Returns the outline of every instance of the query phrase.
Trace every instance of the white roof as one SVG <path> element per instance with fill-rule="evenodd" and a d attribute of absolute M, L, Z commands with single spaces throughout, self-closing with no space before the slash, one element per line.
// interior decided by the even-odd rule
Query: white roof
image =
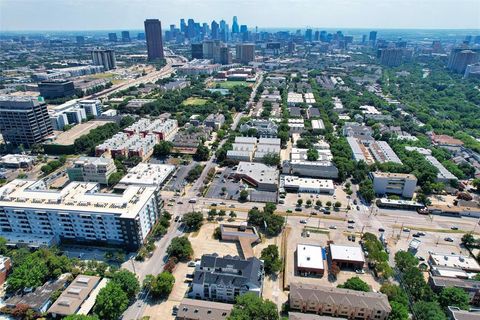
<path fill-rule="evenodd" d="M 322 251 L 322 247 L 314 245 L 297 244 L 297 267 L 305 268 L 318 269 L 324 269 L 323 255 Z"/>
<path fill-rule="evenodd" d="M 455 268 L 471 270 L 480 270 L 480 266 L 477 261 L 473 258 L 466 256 L 461 255 L 451 254 L 432 253 L 430 256 L 430 260 L 434 266 L 441 266 Z"/>
<path fill-rule="evenodd" d="M 129 170 L 127 174 L 120 180 L 120 183 L 136 185 L 150 185 L 154 186 L 161 185 L 165 180 L 175 169 L 175 165 L 161 164 L 139 163 L 137 166 Z"/>
<path fill-rule="evenodd" d="M 339 245 L 331 244 L 330 247 L 331 254 L 332 260 L 356 261 L 365 261 L 364 255 L 362 250 L 360 246 L 351 246 Z"/>

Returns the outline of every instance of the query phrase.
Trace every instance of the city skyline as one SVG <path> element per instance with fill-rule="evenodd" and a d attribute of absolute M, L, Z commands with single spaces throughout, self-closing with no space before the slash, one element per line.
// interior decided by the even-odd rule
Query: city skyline
<path fill-rule="evenodd" d="M 0 31 L 63 31 L 133 29 L 141 29 L 144 19 L 153 18 L 161 20 L 164 25 L 174 24 L 179 25 L 180 18 L 192 18 L 196 21 L 207 22 L 224 19 L 231 25 L 233 16 L 237 16 L 239 25 L 246 24 L 251 28 L 257 26 L 261 28 L 343 28 L 360 29 L 365 28 L 388 29 L 480 29 L 478 15 L 480 4 L 472 0 L 449 1 L 445 0 L 438 1 L 426 0 L 420 2 L 391 0 L 380 3 L 373 0 L 343 0 L 339 1 L 287 0 L 281 1 L 265 0 L 261 2 L 248 0 L 240 1 L 229 1 L 228 5 L 219 0 L 191 1 L 187 2 L 183 0 L 177 1 L 168 0 L 161 3 L 144 0 L 126 1 L 122 0 L 84 1 L 64 1 L 50 0 L 42 1 L 41 7 L 37 1 L 27 0 L 18 1 L 0 0 Z M 80 9 L 86 6 L 89 7 L 88 15 L 82 15 Z M 38 19 L 38 17 L 48 15 L 55 19 Z"/>

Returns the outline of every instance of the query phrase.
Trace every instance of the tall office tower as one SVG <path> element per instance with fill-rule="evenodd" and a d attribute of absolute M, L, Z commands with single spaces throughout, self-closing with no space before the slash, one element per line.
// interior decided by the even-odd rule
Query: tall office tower
<path fill-rule="evenodd" d="M 192 43 L 191 46 L 191 53 L 192 59 L 203 59 L 203 44 L 201 43 Z"/>
<path fill-rule="evenodd" d="M 219 47 L 219 63 L 223 65 L 231 64 L 232 62 L 232 56 L 228 46 L 223 46 Z"/>
<path fill-rule="evenodd" d="M 185 22 L 185 19 L 181 19 L 180 22 L 180 31 L 185 33 L 187 29 L 187 26 Z"/>
<path fill-rule="evenodd" d="M 117 40 L 117 34 L 115 33 L 109 33 L 108 35 L 110 43 L 111 42 L 117 42 L 118 38 Z"/>
<path fill-rule="evenodd" d="M 121 32 L 122 42 L 130 42 L 131 40 L 129 31 L 123 31 Z"/>
<path fill-rule="evenodd" d="M 466 69 L 468 65 L 473 64 L 479 61 L 480 52 L 471 50 L 467 50 L 460 48 L 454 48 L 451 52 L 448 63 L 448 69 L 454 72 L 464 74 Z"/>
<path fill-rule="evenodd" d="M 295 43 L 292 41 L 291 40 L 288 44 L 287 48 L 287 52 L 291 54 L 295 52 Z"/>
<path fill-rule="evenodd" d="M 48 99 L 53 99 L 67 97 L 75 95 L 75 89 L 73 81 L 66 80 L 62 79 L 52 79 L 50 80 L 44 80 L 38 84 L 38 88 L 41 96 Z"/>
<path fill-rule="evenodd" d="M 46 103 L 41 98 L 31 97 L 24 97 L 4 96 L 0 98 L 0 131 L 5 142 L 17 145 L 22 144 L 27 147 L 41 143 L 45 137 L 52 134 L 53 130 Z"/>
<path fill-rule="evenodd" d="M 207 23 L 203 23 L 202 25 L 202 29 L 201 31 L 203 35 L 203 37 L 207 36 L 208 35 L 210 30 L 209 29 L 209 25 Z"/>
<path fill-rule="evenodd" d="M 146 34 L 142 32 L 141 32 L 137 34 L 137 40 L 145 40 L 146 38 Z"/>
<path fill-rule="evenodd" d="M 216 45 L 214 40 L 207 40 L 203 42 L 203 59 L 214 59 L 214 49 Z"/>
<path fill-rule="evenodd" d="M 314 35 L 314 39 L 312 40 L 316 41 L 319 41 L 320 39 L 320 33 L 317 29 L 317 31 L 315 31 Z"/>
<path fill-rule="evenodd" d="M 147 44 L 147 48 L 148 60 L 151 61 L 159 59 L 164 59 L 164 55 L 162 39 L 162 33 L 161 22 L 157 19 L 148 19 L 144 22 Z"/>
<path fill-rule="evenodd" d="M 117 68 L 116 67 L 116 61 L 115 54 L 114 50 L 108 49 L 96 49 L 92 50 L 92 60 L 94 65 L 99 65 L 103 66 L 105 71 L 113 69 Z"/>
<path fill-rule="evenodd" d="M 168 27 L 170 27 L 170 32 L 174 33 L 175 32 L 175 28 L 176 28 L 175 24 L 172 24 Z"/>
<path fill-rule="evenodd" d="M 384 48 L 386 49 L 381 49 L 380 58 L 380 63 L 386 66 L 393 67 L 394 67 L 398 66 L 402 64 L 403 58 L 404 49 L 402 48 Z"/>
<path fill-rule="evenodd" d="M 190 39 L 194 38 L 195 34 L 195 23 L 193 19 L 188 19 L 188 21 L 186 33 L 186 37 Z"/>
<path fill-rule="evenodd" d="M 80 45 L 83 45 L 85 43 L 85 39 L 84 36 L 76 36 L 76 43 Z"/>
<path fill-rule="evenodd" d="M 362 35 L 362 44 L 365 44 L 366 43 L 367 35 Z"/>
<path fill-rule="evenodd" d="M 237 21 L 237 16 L 235 16 L 233 17 L 232 28 L 232 34 L 235 34 L 240 32 L 239 28 L 238 19 Z"/>
<path fill-rule="evenodd" d="M 371 31 L 369 35 L 369 41 L 373 42 L 373 44 L 376 40 L 377 36 L 377 31 Z"/>
<path fill-rule="evenodd" d="M 327 42 L 327 32 L 325 31 L 321 31 L 320 34 L 320 41 L 323 42 Z"/>
<path fill-rule="evenodd" d="M 211 38 L 214 39 L 219 39 L 219 25 L 214 19 L 211 24 Z"/>
<path fill-rule="evenodd" d="M 237 62 L 239 62 L 243 64 L 248 64 L 249 62 L 253 62 L 255 58 L 255 44 L 238 44 L 236 47 L 236 58 Z"/>
<path fill-rule="evenodd" d="M 307 29 L 305 33 L 305 39 L 307 42 L 311 42 L 313 39 L 313 33 L 312 29 Z"/>

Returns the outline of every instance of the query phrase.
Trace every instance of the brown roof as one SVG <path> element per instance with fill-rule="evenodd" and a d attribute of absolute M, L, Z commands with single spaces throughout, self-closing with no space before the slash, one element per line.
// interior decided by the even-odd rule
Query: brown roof
<path fill-rule="evenodd" d="M 297 312 L 289 312 L 289 316 L 288 319 L 291 320 L 339 320 L 339 318 L 335 317 L 326 316 L 322 316 L 314 314 L 301 313 Z"/>
<path fill-rule="evenodd" d="M 184 298 L 181 303 L 177 314 L 177 318 L 182 319 L 215 320 L 225 320 L 230 315 L 233 305 L 229 304 L 209 301 L 190 299 Z"/>
<path fill-rule="evenodd" d="M 304 301 L 315 300 L 319 303 L 324 303 L 332 305 L 341 305 L 378 310 L 383 310 L 387 312 L 391 311 L 387 296 L 380 293 L 355 291 L 353 290 L 345 289 L 302 283 L 292 283 L 290 286 L 290 298 L 299 299 Z"/>
<path fill-rule="evenodd" d="M 447 135 L 436 135 L 436 134 L 432 136 L 432 140 L 437 143 L 439 144 L 454 145 L 463 145 L 464 143 L 460 140 Z"/>
<path fill-rule="evenodd" d="M 92 291 L 97 285 L 100 282 L 101 278 L 96 276 L 78 275 L 74 280 L 62 293 L 59 297 L 52 305 L 48 310 L 48 314 L 49 313 L 60 315 L 70 315 L 75 314 L 82 304 L 88 297 Z"/>

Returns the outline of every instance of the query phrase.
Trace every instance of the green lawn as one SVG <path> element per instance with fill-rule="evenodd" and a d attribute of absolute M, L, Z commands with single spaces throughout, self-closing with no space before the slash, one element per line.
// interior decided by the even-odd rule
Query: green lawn
<path fill-rule="evenodd" d="M 206 99 L 195 97 L 189 97 L 188 99 L 184 100 L 182 104 L 184 105 L 197 106 L 204 105 L 207 101 Z"/>
<path fill-rule="evenodd" d="M 218 83 L 219 84 L 221 88 L 229 89 L 236 86 L 248 86 L 251 84 L 244 81 L 227 81 Z"/>

